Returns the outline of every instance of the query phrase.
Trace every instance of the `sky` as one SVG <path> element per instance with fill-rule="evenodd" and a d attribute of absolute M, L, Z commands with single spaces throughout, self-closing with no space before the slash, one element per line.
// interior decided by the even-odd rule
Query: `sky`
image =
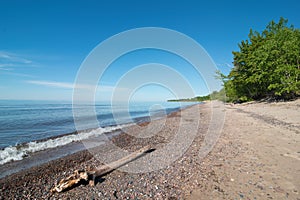
<path fill-rule="evenodd" d="M 211 58 L 219 70 L 226 74 L 231 70 L 233 58 L 232 51 L 238 51 L 238 43 L 247 38 L 250 28 L 261 32 L 271 20 L 278 21 L 281 16 L 288 19 L 296 28 L 300 28 L 300 3 L 296 0 L 277 1 L 247 0 L 227 1 L 223 0 L 199 1 L 154 0 L 148 1 L 113 1 L 90 1 L 66 1 L 0 0 L 0 99 L 15 100 L 72 100 L 74 83 L 77 79 L 81 68 L 88 55 L 102 42 L 115 35 L 133 29 L 147 27 L 159 27 L 173 30 L 188 36 L 201 45 Z M 125 54 L 116 59 L 99 78 L 98 87 L 95 93 L 96 100 L 107 100 L 111 98 L 115 91 L 131 91 L 130 97 L 141 101 L 164 100 L 172 98 L 181 98 L 192 97 L 190 93 L 184 93 L 185 89 L 182 85 L 187 84 L 192 90 L 194 95 L 207 95 L 210 91 L 206 84 L 205 79 L 191 64 L 182 58 L 169 52 L 153 49 L 142 49 Z M 162 84 L 156 81 L 146 82 L 151 77 L 158 78 L 162 74 L 168 82 Z M 129 88 L 135 81 L 140 83 L 139 87 Z M 104 55 L 100 55 L 98 59 L 102 60 Z M 155 67 L 158 63 L 162 69 Z M 146 71 L 138 72 L 141 68 Z M 138 82 L 144 80 L 145 84 Z"/>

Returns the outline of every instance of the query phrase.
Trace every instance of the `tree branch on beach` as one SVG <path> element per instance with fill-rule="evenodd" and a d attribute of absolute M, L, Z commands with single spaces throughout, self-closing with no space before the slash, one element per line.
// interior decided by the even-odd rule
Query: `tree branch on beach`
<path fill-rule="evenodd" d="M 103 165 L 98 168 L 94 170 L 77 170 L 71 175 L 66 178 L 60 180 L 50 191 L 53 192 L 62 192 L 73 188 L 81 184 L 82 183 L 89 183 L 90 187 L 95 185 L 95 178 L 103 176 L 124 165 L 144 155 L 153 151 L 155 150 L 153 149 L 152 149 L 148 146 L 146 146 L 118 160 L 106 165 Z"/>

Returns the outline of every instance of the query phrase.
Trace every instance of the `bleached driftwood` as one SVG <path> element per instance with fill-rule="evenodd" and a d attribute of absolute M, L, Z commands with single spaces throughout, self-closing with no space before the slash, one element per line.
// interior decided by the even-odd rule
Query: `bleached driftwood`
<path fill-rule="evenodd" d="M 66 178 L 60 180 L 51 190 L 51 192 L 62 192 L 66 190 L 70 189 L 80 184 L 80 183 L 89 182 L 89 185 L 94 186 L 95 184 L 95 178 L 100 177 L 134 160 L 138 158 L 144 154 L 153 150 L 148 146 L 146 146 L 137 151 L 134 152 L 122 158 L 107 165 L 103 165 L 98 168 L 94 170 L 76 170 L 73 174 Z"/>

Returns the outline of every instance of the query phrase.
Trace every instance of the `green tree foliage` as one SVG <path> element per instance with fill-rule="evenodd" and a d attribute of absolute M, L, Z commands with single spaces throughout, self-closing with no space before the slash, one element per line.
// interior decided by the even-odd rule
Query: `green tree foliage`
<path fill-rule="evenodd" d="M 197 96 L 192 98 L 180 99 L 173 99 L 167 101 L 169 102 L 199 102 L 208 100 L 212 99 L 210 97 L 210 95 L 206 95 L 208 96 Z"/>
<path fill-rule="evenodd" d="M 224 81 L 224 86 L 226 90 L 226 94 L 231 101 L 238 100 L 242 101 L 255 100 L 266 98 L 277 99 L 290 99 L 300 96 L 300 31 L 292 26 L 287 25 L 288 20 L 281 18 L 278 23 L 271 21 L 267 26 L 265 30 L 261 33 L 251 30 L 248 36 L 250 38 L 239 43 L 239 51 L 233 52 L 234 58 L 234 67 L 227 77 L 219 73 L 219 77 Z"/>
<path fill-rule="evenodd" d="M 210 99 L 213 100 L 219 100 L 225 102 L 228 100 L 227 95 L 226 97 L 225 89 L 223 88 L 219 91 L 215 91 L 210 94 Z"/>

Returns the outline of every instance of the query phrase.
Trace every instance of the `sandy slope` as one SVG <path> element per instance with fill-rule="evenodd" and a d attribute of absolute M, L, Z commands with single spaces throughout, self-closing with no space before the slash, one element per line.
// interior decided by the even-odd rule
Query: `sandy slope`
<path fill-rule="evenodd" d="M 211 181 L 203 182 L 206 186 L 201 187 L 193 191 L 189 199 L 300 199 L 300 100 L 291 102 L 269 103 L 251 103 L 239 105 L 226 105 L 226 120 L 222 135 L 214 149 L 202 163 L 212 170 Z"/>

